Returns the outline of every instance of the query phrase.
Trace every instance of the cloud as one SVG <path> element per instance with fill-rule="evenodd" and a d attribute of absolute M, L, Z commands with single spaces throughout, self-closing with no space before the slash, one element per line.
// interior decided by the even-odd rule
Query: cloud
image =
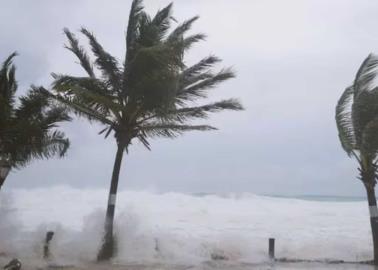
<path fill-rule="evenodd" d="M 226 83 L 213 92 L 211 99 L 239 97 L 247 109 L 245 112 L 216 114 L 210 121 L 221 130 L 210 133 L 193 133 L 174 141 L 157 140 L 152 143 L 152 153 L 139 145 L 135 145 L 123 164 L 121 182 L 123 188 L 141 189 L 150 188 L 165 191 L 236 191 L 295 194 L 299 193 L 348 194 L 361 194 L 361 185 L 355 180 L 356 164 L 347 158 L 339 145 L 334 120 L 334 107 L 340 94 L 351 81 L 361 61 L 369 52 L 378 52 L 378 39 L 375 28 L 378 22 L 377 16 L 373 16 L 378 4 L 372 1 L 270 1 L 191 0 L 174 2 L 174 15 L 180 22 L 197 14 L 201 16 L 193 31 L 208 33 L 207 41 L 193 49 L 188 58 L 189 63 L 213 53 L 224 59 L 223 66 L 233 66 L 239 77 Z M 121 59 L 125 52 L 124 36 L 130 1 L 114 1 L 110 3 L 102 1 L 40 1 L 10 1 L 1 5 L 5 15 L 0 18 L 0 29 L 2 36 L 0 43 L 0 54 L 3 58 L 13 50 L 18 50 L 21 55 L 17 58 L 18 74 L 22 92 L 32 83 L 49 85 L 50 81 L 49 72 L 82 74 L 71 53 L 63 49 L 64 39 L 61 28 L 68 27 L 73 31 L 85 26 L 94 32 L 105 48 Z M 72 140 L 72 148 L 65 160 L 38 161 L 22 171 L 12 172 L 6 187 L 31 187 L 60 184 L 64 183 L 80 187 L 108 186 L 115 153 L 114 141 L 110 138 L 106 141 L 96 134 L 101 127 L 88 125 L 84 120 L 63 125 L 65 130 Z M 148 11 L 154 13 L 170 1 L 145 1 Z"/>

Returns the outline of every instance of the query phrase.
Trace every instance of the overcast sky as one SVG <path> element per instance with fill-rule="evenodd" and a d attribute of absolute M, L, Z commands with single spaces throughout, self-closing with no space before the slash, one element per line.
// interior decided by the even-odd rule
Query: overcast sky
<path fill-rule="evenodd" d="M 294 194 L 361 195 L 363 190 L 357 179 L 356 161 L 349 159 L 340 147 L 334 120 L 334 107 L 343 89 L 351 83 L 360 64 L 370 52 L 378 52 L 378 1 L 319 0 L 277 1 L 261 0 L 176 0 L 174 4 L 174 16 L 179 22 L 198 14 L 200 19 L 192 30 L 208 34 L 207 40 L 190 51 L 187 58 L 188 64 L 214 53 L 225 61 L 218 68 L 231 66 L 236 70 L 238 78 L 228 81 L 212 92 L 211 100 L 234 97 L 239 98 L 247 109 L 243 112 L 225 112 L 214 116 L 209 121 L 221 130 L 214 132 L 188 134 L 175 140 L 156 140 L 152 142 L 152 152 L 148 151 L 138 144 L 133 145 L 129 154 L 124 160 L 119 187 L 138 190 L 193 192 L 250 192 L 262 194 Z M 51 83 L 50 72 L 83 74 L 75 59 L 63 46 L 65 40 L 62 32 L 63 26 L 75 31 L 84 26 L 94 32 L 104 47 L 119 59 L 123 58 L 125 51 L 124 37 L 131 0 L 108 1 L 92 0 L 48 0 L 20 1 L 14 0 L 2 2 L 0 22 L 0 57 L 3 59 L 16 49 L 20 55 L 16 58 L 19 93 L 25 92 L 30 84 L 42 84 L 47 86 Z M 101 129 L 82 120 L 76 120 L 61 127 L 71 139 L 72 146 L 65 160 L 34 161 L 28 168 L 11 173 L 4 187 L 43 187 L 49 185 L 70 185 L 82 188 L 108 187 L 115 153 L 114 138 L 105 139 L 96 133 Z M 170 2 L 163 0 L 145 0 L 146 9 L 153 14 Z"/>

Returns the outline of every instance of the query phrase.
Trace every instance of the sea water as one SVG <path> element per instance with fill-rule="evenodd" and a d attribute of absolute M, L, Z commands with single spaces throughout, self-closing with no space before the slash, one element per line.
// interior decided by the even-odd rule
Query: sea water
<path fill-rule="evenodd" d="M 211 262 L 214 255 L 223 257 L 228 264 L 264 264 L 268 262 L 268 238 L 276 238 L 276 257 L 299 259 L 336 259 L 352 261 L 368 260 L 372 258 L 372 245 L 367 203 L 363 198 L 302 196 L 294 198 L 248 194 L 203 194 L 157 193 L 142 191 L 119 191 L 117 199 L 115 230 L 118 246 L 117 255 L 113 262 L 121 264 L 152 264 L 168 262 L 172 264 L 195 265 Z M 76 189 L 68 187 L 55 187 L 39 189 L 2 191 L 0 195 L 0 251 L 17 257 L 41 258 L 44 238 L 47 231 L 51 230 L 55 232 L 51 245 L 52 260 L 62 263 L 89 262 L 94 261 L 101 241 L 107 194 L 106 189 Z"/>

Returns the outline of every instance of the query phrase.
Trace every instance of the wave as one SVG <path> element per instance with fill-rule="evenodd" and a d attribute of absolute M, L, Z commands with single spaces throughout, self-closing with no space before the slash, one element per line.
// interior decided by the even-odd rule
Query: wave
<path fill-rule="evenodd" d="M 226 196 L 208 195 L 197 196 L 178 193 L 166 193 L 160 194 L 144 191 L 122 191 L 118 193 L 115 227 L 118 245 L 118 251 L 114 263 L 147 263 L 152 262 L 199 263 L 210 260 L 216 255 L 231 261 L 255 263 L 267 261 L 268 238 L 272 237 L 276 238 L 276 256 L 281 257 L 308 259 L 328 258 L 350 260 L 366 260 L 371 258 L 372 248 L 367 205 L 364 201 L 344 202 L 321 202 L 243 194 Z M 65 263 L 94 261 L 101 241 L 104 213 L 108 192 L 104 189 L 76 189 L 69 187 L 54 187 L 39 189 L 17 189 L 6 192 L 2 191 L 0 195 L 0 253 L 4 252 L 20 257 L 41 259 L 45 233 L 50 230 L 55 232 L 51 245 L 52 260 Z"/>

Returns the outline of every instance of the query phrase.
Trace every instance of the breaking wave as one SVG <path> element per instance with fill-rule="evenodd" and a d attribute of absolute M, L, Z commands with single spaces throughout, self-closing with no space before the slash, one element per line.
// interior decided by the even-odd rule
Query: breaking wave
<path fill-rule="evenodd" d="M 371 258 L 372 247 L 366 202 L 319 202 L 296 199 L 267 197 L 248 194 L 223 196 L 211 195 L 197 196 L 178 193 L 166 193 L 162 194 L 140 191 L 120 191 L 117 198 L 116 232 L 118 247 L 117 257 L 113 260 L 118 263 L 152 263 L 168 261 L 178 263 L 199 263 L 216 258 L 239 262 L 267 262 L 268 237 L 276 238 L 276 257 L 283 257 L 307 259 L 329 258 L 351 260 L 366 260 Z M 55 187 L 42 189 L 0 191 L 0 253 L 23 258 L 42 259 L 43 241 L 47 231 L 52 230 L 55 234 L 50 247 L 52 256 L 51 260 L 57 263 L 74 263 L 94 261 L 101 241 L 104 214 L 107 198 L 107 190 L 76 189 L 68 187 Z"/>

